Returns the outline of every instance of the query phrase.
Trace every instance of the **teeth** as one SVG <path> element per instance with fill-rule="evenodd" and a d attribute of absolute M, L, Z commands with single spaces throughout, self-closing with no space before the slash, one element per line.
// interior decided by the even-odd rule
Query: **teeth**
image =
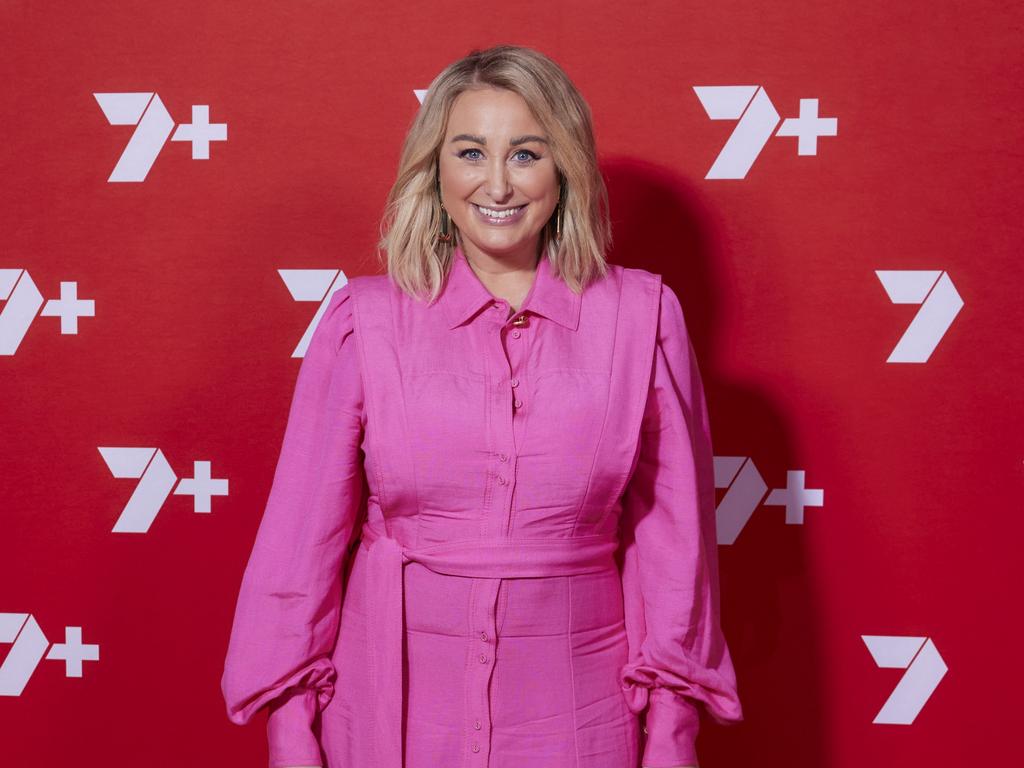
<path fill-rule="evenodd" d="M 523 206 L 503 211 L 498 211 L 477 205 L 478 209 L 487 216 L 494 218 L 506 218 L 518 212 Z"/>

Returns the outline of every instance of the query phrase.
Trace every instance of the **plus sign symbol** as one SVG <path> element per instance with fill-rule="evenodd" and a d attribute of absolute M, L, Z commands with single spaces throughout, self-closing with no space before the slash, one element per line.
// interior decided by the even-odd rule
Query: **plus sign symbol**
<path fill-rule="evenodd" d="M 27 613 L 0 613 L 0 644 L 12 644 L 0 667 L 0 696 L 20 696 L 39 663 L 44 659 L 64 662 L 66 677 L 83 677 L 83 661 L 99 661 L 99 645 L 83 643 L 82 627 L 65 626 L 65 639 L 63 643 L 55 643 L 51 646 L 34 617 Z"/>
<path fill-rule="evenodd" d="M 113 533 L 147 533 L 166 500 L 171 494 L 192 496 L 194 513 L 207 513 L 211 512 L 212 496 L 228 496 L 228 479 L 212 477 L 211 461 L 193 461 L 193 477 L 179 479 L 160 449 L 148 447 L 98 447 L 100 454 L 115 478 L 126 478 L 139 480 L 112 529 Z"/>
<path fill-rule="evenodd" d="M 210 156 L 210 143 L 227 141 L 227 123 L 211 122 L 209 105 L 192 105 L 191 122 L 175 126 L 174 120 L 158 95 L 153 92 L 130 92 L 126 93 L 97 93 L 93 94 L 110 125 L 134 125 L 135 129 L 109 177 L 108 182 L 143 182 L 167 140 L 191 143 L 191 158 L 198 160 L 208 160 Z"/>
<path fill-rule="evenodd" d="M 194 500 L 194 513 L 210 513 L 212 496 L 216 495 L 223 496 L 228 495 L 228 479 L 212 478 L 211 461 L 193 461 L 193 478 L 182 478 L 174 490 L 175 495 L 191 495 Z"/>
<path fill-rule="evenodd" d="M 743 456 L 714 456 L 715 487 L 726 491 L 716 509 L 717 542 L 721 545 L 730 545 L 734 543 L 758 506 L 784 506 L 786 510 L 786 524 L 800 525 L 804 524 L 804 512 L 806 507 L 822 507 L 824 503 L 824 489 L 805 487 L 805 470 L 788 470 L 786 488 L 769 489 L 751 458 Z"/>
<path fill-rule="evenodd" d="M 787 474 L 787 487 L 773 489 L 764 502 L 765 506 L 784 506 L 786 509 L 785 524 L 803 524 L 805 507 L 810 506 L 819 507 L 823 506 L 824 489 L 809 489 L 805 487 L 805 472 L 801 470 L 789 470 Z"/>
<path fill-rule="evenodd" d="M 797 155 L 817 155 L 819 137 L 833 137 L 838 135 L 838 118 L 819 116 L 819 101 L 815 98 L 800 98 L 799 117 L 785 119 L 780 122 L 781 117 L 762 86 L 749 85 L 745 86 L 694 86 L 694 91 L 711 120 L 737 120 L 736 126 L 704 178 L 709 179 L 744 179 L 771 136 L 797 137 Z"/>
<path fill-rule="evenodd" d="M 73 281 L 61 281 L 60 286 L 60 298 L 45 300 L 33 279 L 25 268 L 0 269 L 0 301 L 5 301 L 0 312 L 0 356 L 14 355 L 24 339 L 36 316 L 60 318 L 60 330 L 62 335 L 77 335 L 80 317 L 95 317 L 95 301 L 78 297 L 78 283 Z"/>

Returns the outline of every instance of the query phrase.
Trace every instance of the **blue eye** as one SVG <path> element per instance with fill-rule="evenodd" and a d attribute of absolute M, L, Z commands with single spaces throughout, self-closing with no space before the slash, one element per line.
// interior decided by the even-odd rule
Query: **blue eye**
<path fill-rule="evenodd" d="M 535 161 L 539 159 L 539 156 L 533 152 L 529 150 L 520 150 L 514 154 L 518 154 L 516 155 L 523 154 L 528 155 L 531 159 L 529 162 Z"/>
<path fill-rule="evenodd" d="M 526 155 L 527 157 L 520 160 L 523 163 L 530 163 L 540 159 L 540 156 L 529 150 L 520 150 L 514 153 L 515 156 Z M 474 160 L 479 159 L 478 157 L 468 157 L 469 153 L 480 153 L 480 150 L 475 148 L 468 148 L 458 153 L 459 158 Z"/>

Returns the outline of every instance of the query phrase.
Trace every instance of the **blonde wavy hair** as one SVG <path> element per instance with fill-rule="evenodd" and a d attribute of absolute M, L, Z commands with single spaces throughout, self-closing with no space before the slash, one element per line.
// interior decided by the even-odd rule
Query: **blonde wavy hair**
<path fill-rule="evenodd" d="M 560 66 L 539 51 L 521 46 L 503 45 L 473 52 L 449 65 L 433 80 L 405 138 L 400 157 L 397 177 L 387 197 L 376 255 L 397 285 L 412 296 L 434 301 L 440 293 L 452 262 L 455 245 L 463 241 L 453 221 L 449 225 L 454 237 L 448 244 L 440 240 L 439 154 L 446 133 L 449 113 L 457 97 L 466 90 L 492 87 L 511 90 L 523 97 L 547 136 L 562 188 L 562 215 L 561 238 L 555 239 L 557 210 L 541 232 L 541 254 L 549 258 L 554 271 L 577 293 L 593 279 L 607 274 L 606 251 L 612 240 L 607 190 L 598 166 L 591 112 L 585 100 Z"/>

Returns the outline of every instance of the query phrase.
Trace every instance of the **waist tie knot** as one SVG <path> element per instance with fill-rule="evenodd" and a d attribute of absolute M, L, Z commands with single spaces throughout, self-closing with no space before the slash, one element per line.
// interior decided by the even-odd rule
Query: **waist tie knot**
<path fill-rule="evenodd" d="M 375 698 L 374 739 L 380 768 L 403 768 L 403 735 L 404 685 L 403 674 L 404 564 L 415 561 L 438 573 L 468 577 L 499 578 L 549 577 L 589 573 L 617 567 L 613 556 L 619 545 L 616 536 L 592 535 L 568 538 L 466 539 L 411 549 L 387 535 L 383 521 L 365 522 L 361 530 L 362 544 L 368 548 L 367 598 L 370 669 Z"/>

